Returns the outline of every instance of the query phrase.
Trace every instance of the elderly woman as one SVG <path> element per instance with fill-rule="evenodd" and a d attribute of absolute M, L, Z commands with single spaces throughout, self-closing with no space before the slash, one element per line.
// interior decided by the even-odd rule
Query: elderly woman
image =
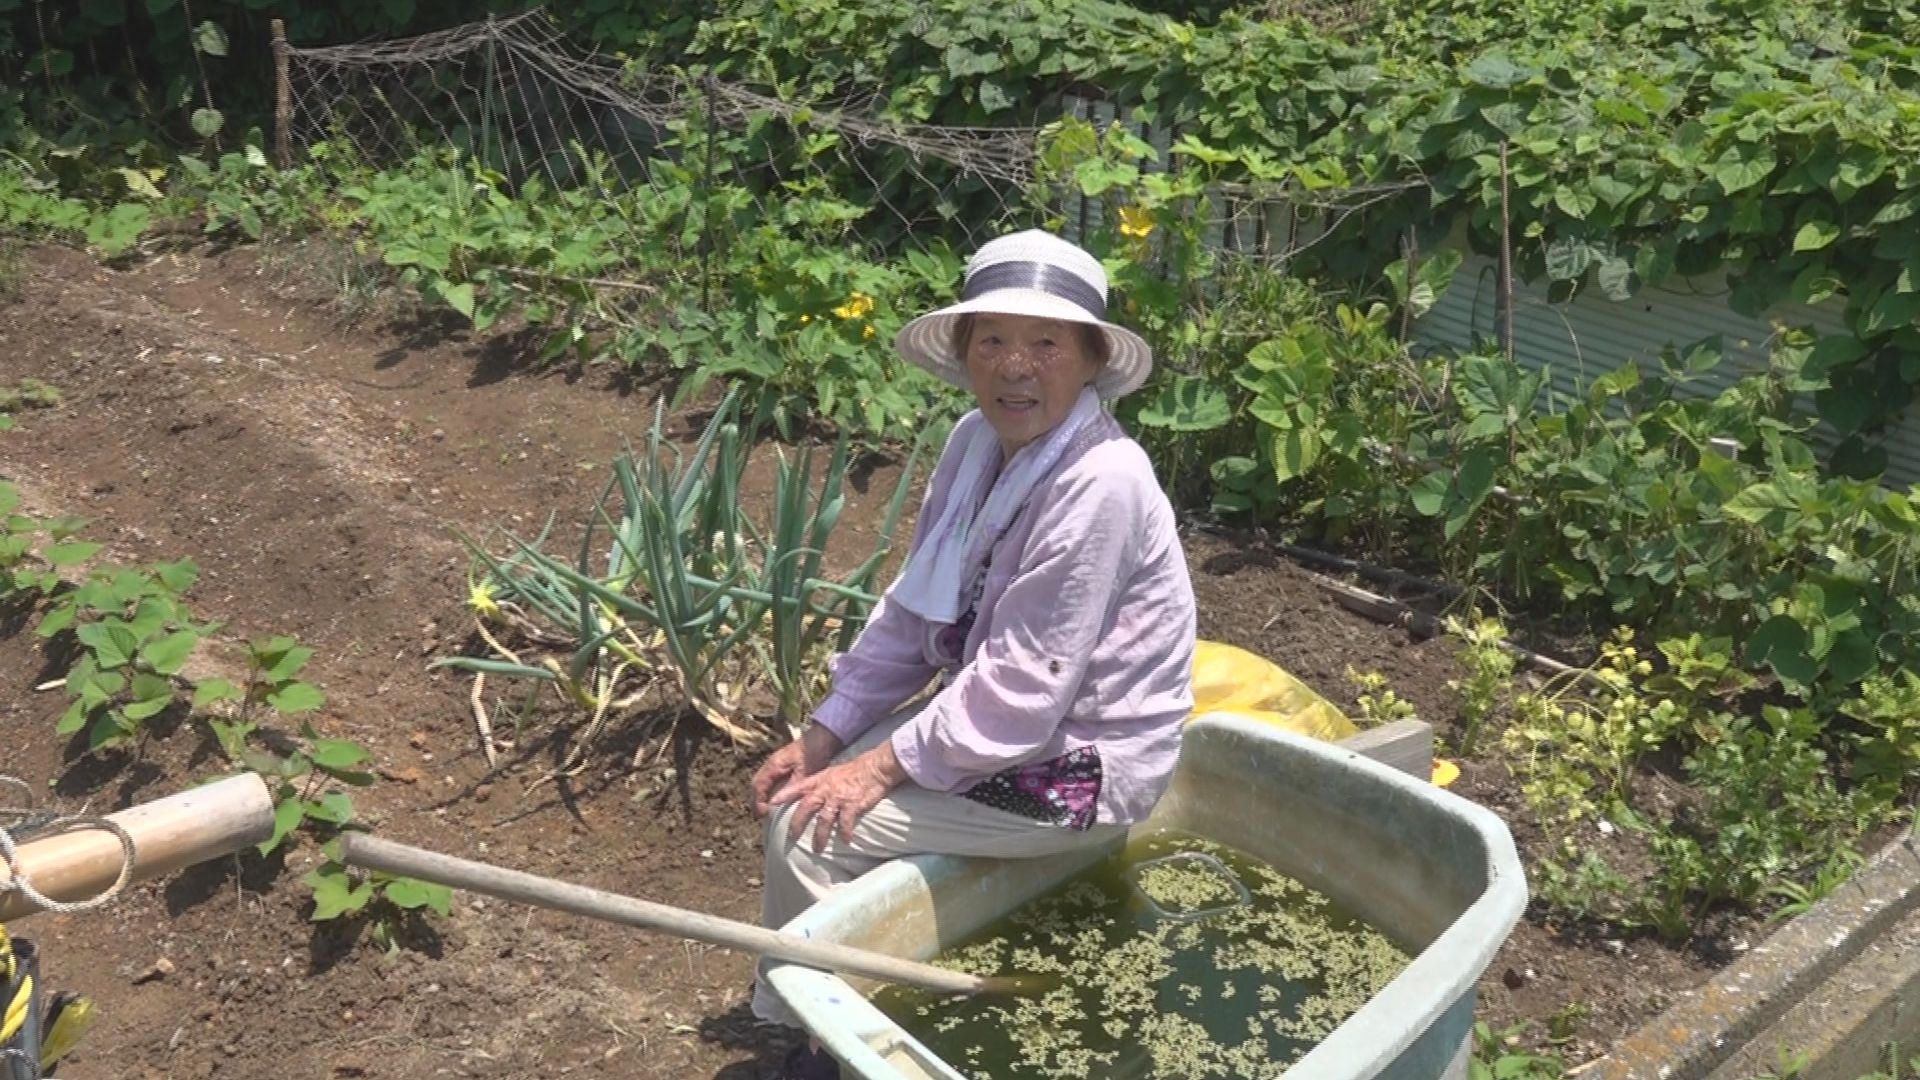
<path fill-rule="evenodd" d="M 931 479 L 906 562 L 854 646 L 833 664 L 832 689 L 799 739 L 771 755 L 752 782 L 756 813 L 768 816 L 763 919 L 781 927 L 832 889 L 893 858 L 920 852 L 1031 859 L 1113 839 L 1149 813 L 1169 783 L 1189 709 L 1196 608 L 1172 512 L 1145 455 L 1101 406 L 1144 383 L 1152 358 L 1142 338 L 1105 320 L 1107 281 L 1098 259 L 1045 231 L 1028 231 L 993 240 L 970 260 L 961 302 L 908 323 L 895 342 L 902 357 L 973 393 L 978 407 L 958 423 Z M 802 1045 L 786 1063 L 791 1078 L 838 1075 L 826 1055 Z M 790 1025 L 792 1016 L 762 980 L 752 1003 L 759 1018 Z"/>

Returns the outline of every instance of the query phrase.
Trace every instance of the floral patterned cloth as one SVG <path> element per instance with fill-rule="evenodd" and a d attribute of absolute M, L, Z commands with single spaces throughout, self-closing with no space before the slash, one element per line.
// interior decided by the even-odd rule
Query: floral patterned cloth
<path fill-rule="evenodd" d="M 1005 769 L 961 793 L 965 798 L 1027 818 L 1082 831 L 1095 824 L 1096 806 L 1103 779 L 1102 763 L 1095 747 L 1085 746 L 1048 760 Z"/>

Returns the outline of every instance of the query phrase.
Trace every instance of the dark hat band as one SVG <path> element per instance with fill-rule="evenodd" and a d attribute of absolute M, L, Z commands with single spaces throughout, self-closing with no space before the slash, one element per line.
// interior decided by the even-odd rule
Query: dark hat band
<path fill-rule="evenodd" d="M 1076 274 L 1046 263 L 1030 262 L 1004 262 L 982 267 L 967 278 L 962 293 L 962 300 L 971 300 L 989 292 L 1002 289 L 1023 289 L 1040 291 L 1069 301 L 1089 312 L 1095 319 L 1105 320 L 1106 301 L 1100 290 Z"/>

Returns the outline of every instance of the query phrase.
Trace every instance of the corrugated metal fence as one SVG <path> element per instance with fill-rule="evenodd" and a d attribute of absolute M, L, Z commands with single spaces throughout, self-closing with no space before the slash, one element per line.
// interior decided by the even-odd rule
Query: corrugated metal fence
<path fill-rule="evenodd" d="M 1518 363 L 1547 370 L 1555 393 L 1577 395 L 1593 379 L 1627 363 L 1652 363 L 1668 347 L 1680 350 L 1718 334 L 1723 361 L 1690 386 L 1691 392 L 1712 396 L 1738 379 L 1767 370 L 1772 324 L 1809 326 L 1822 335 L 1847 333 L 1838 303 L 1781 305 L 1761 320 L 1739 315 L 1726 304 L 1724 283 L 1716 279 L 1697 279 L 1680 284 L 1644 289 L 1627 301 L 1614 301 L 1589 288 L 1565 303 L 1548 303 L 1545 283 L 1515 282 L 1514 346 Z M 1466 349 L 1500 337 L 1496 260 L 1471 254 L 1462 263 L 1449 290 L 1416 327 L 1416 339 L 1432 347 Z M 1902 488 L 1920 482 L 1920 408 L 1889 430 L 1883 443 L 1890 457 L 1885 484 Z M 1816 428 L 1815 441 L 1825 449 L 1833 446 L 1834 432 Z"/>

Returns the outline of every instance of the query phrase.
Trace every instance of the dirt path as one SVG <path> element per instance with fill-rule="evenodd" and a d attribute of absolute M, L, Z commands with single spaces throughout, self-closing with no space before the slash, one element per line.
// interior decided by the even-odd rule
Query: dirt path
<path fill-rule="evenodd" d="M 737 796 L 751 763 L 715 747 L 680 794 L 620 782 L 581 804 L 582 824 L 545 794 L 518 796 L 540 765 L 489 781 L 466 713 L 465 680 L 423 668 L 464 640 L 464 555 L 452 530 L 523 525 L 549 510 L 577 514 L 596 493 L 607 462 L 651 417 L 643 402 L 552 378 L 513 376 L 495 359 L 461 342 L 421 347 L 344 333 L 253 286 L 250 259 L 169 258 L 120 274 L 67 251 L 48 250 L 0 348 L 0 381 L 41 377 L 63 391 L 63 407 L 29 416 L 0 450 L 0 463 L 46 511 L 83 513 L 118 559 L 195 558 L 203 573 L 191 597 L 199 613 L 226 621 L 229 641 L 292 632 L 317 650 L 311 673 L 330 695 L 321 732 L 361 740 L 400 782 L 378 785 L 364 800 L 385 832 L 741 918 L 756 915 L 757 831 Z M 69 1076 L 306 1076 L 715 1075 L 750 1062 L 757 1045 L 737 1009 L 750 966 L 730 954 L 462 902 L 434 956 L 383 954 L 329 934 L 310 952 L 297 875 L 235 882 L 231 863 L 134 894 L 106 914 L 34 921 L 65 983 L 97 989 L 109 1018 Z M 213 765 L 184 735 L 149 748 L 149 761 L 82 764 L 62 777 L 61 794 L 119 805 L 172 789 Z M 61 776 L 57 694 L 21 694 L 17 682 L 3 695 L 8 768 L 34 778 Z M 37 667 L 24 634 L 4 645 L 9 668 Z M 177 971 L 137 988 L 129 980 L 165 956 Z M 606 760 L 625 764 L 617 738 Z"/>
<path fill-rule="evenodd" d="M 198 614 L 226 621 L 225 641 L 289 632 L 317 650 L 311 674 L 330 695 L 321 733 L 360 739 L 394 780 L 367 790 L 362 807 L 384 834 L 741 919 L 758 915 L 759 833 L 741 797 L 754 761 L 721 745 L 667 747 L 653 764 L 630 767 L 649 718 L 624 718 L 582 782 L 576 817 L 547 786 L 523 793 L 545 769 L 534 748 L 491 776 L 473 738 L 465 678 L 424 669 L 466 640 L 465 556 L 454 534 L 502 525 L 530 534 L 548 513 L 577 517 L 600 489 L 609 459 L 652 418 L 651 397 L 605 380 L 525 372 L 502 344 L 420 334 L 344 332 L 311 304 L 273 288 L 250 253 L 172 255 L 120 272 L 63 249 L 43 249 L 20 297 L 0 302 L 0 385 L 35 376 L 61 389 L 63 405 L 31 414 L 0 440 L 0 468 L 41 512 L 82 514 L 118 560 L 194 558 L 203 573 L 190 598 Z M 64 1074 L 76 1080 L 116 1077 L 755 1077 L 785 1046 L 753 1026 L 743 1007 L 751 964 L 727 952 L 461 899 L 427 950 L 385 954 L 341 928 L 311 934 L 300 876 L 316 856 L 302 845 L 285 875 L 249 855 L 132 892 L 103 913 L 33 919 L 22 930 L 42 940 L 57 981 L 97 996 L 107 1018 Z M 1241 551 L 1236 541 L 1196 535 L 1189 540 L 1206 635 L 1264 651 L 1346 705 L 1345 668 L 1382 671 L 1429 719 L 1452 716 L 1448 652 L 1341 612 L 1289 565 Z M 31 632 L 0 633 L 0 740 L 7 772 L 46 781 L 68 802 L 116 807 L 176 790 L 214 769 L 218 754 L 185 731 L 149 744 L 143 758 L 80 759 L 52 733 L 64 699 L 30 690 L 45 666 Z M 1511 949 L 1525 989 L 1516 996 L 1492 972 L 1487 993 L 1494 1015 L 1543 1014 L 1568 999 L 1593 1000 L 1605 966 L 1641 965 L 1638 990 L 1612 995 L 1582 1030 L 1602 1041 L 1696 976 L 1686 963 L 1644 948 L 1559 954 L 1548 934 L 1530 926 Z M 842 525 L 851 547 L 863 543 L 892 476 L 882 469 Z M 174 971 L 151 982 L 138 978 L 165 957 Z"/>

